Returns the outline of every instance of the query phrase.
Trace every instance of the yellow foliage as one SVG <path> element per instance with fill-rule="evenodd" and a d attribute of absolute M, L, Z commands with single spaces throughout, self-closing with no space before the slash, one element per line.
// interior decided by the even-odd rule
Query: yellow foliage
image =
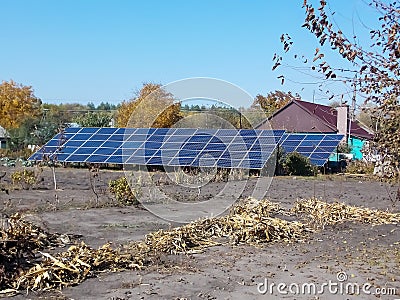
<path fill-rule="evenodd" d="M 6 129 L 10 129 L 19 127 L 26 117 L 30 116 L 31 117 L 37 115 L 40 111 L 41 101 L 34 96 L 33 92 L 32 87 L 28 86 L 24 86 L 15 82 L 11 80 L 10 82 L 4 81 L 0 85 L 0 125 Z"/>
<path fill-rule="evenodd" d="M 120 178 L 113 180 L 109 181 L 109 190 L 115 197 L 119 204 L 124 205 L 130 205 L 134 204 L 135 205 L 139 203 L 138 198 L 139 191 L 136 189 L 130 186 L 126 178 L 127 177 L 120 177 Z"/>
<path fill-rule="evenodd" d="M 123 101 L 120 105 L 118 111 L 117 109 L 116 118 L 116 126 L 121 127 L 126 127 L 131 115 L 137 106 L 138 103 L 134 100 L 129 100 L 131 101 Z"/>
<path fill-rule="evenodd" d="M 294 96 L 290 93 L 291 92 L 287 93 L 280 91 L 274 91 L 276 92 L 271 92 L 265 96 L 258 94 L 255 99 L 253 105 L 254 106 L 259 105 L 264 111 L 267 116 L 269 116 L 287 104 L 292 100 L 296 99 L 296 96 Z"/>
<path fill-rule="evenodd" d="M 166 128 L 170 127 L 180 120 L 182 117 L 180 110 L 180 103 L 175 103 L 173 96 L 169 93 L 162 89 L 160 84 L 147 83 L 143 85 L 142 89 L 138 93 L 137 97 L 129 101 L 124 101 L 120 106 L 117 112 L 116 119 L 117 126 L 122 127 L 149 127 Z"/>

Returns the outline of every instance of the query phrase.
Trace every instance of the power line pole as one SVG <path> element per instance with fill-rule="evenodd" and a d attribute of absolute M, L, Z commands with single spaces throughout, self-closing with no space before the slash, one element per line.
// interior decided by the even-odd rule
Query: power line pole
<path fill-rule="evenodd" d="M 354 121 L 355 119 L 356 100 L 356 95 L 357 89 L 356 85 L 357 79 L 357 75 L 356 73 L 353 83 L 353 89 L 354 87 L 352 100 L 351 113 L 351 120 Z"/>
<path fill-rule="evenodd" d="M 241 130 L 242 128 L 242 109 L 243 108 L 239 107 L 239 126 Z"/>

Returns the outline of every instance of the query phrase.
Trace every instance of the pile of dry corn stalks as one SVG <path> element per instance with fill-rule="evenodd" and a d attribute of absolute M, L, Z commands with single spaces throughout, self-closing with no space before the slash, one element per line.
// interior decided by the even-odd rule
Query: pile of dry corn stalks
<path fill-rule="evenodd" d="M 47 247 L 54 246 L 60 244 L 59 236 L 55 234 L 50 234 L 37 226 L 24 220 L 18 212 L 10 217 L 2 216 L 0 218 L 0 290 L 11 286 L 19 274 L 22 269 L 30 264 L 30 259 L 34 259 L 35 255 L 38 251 Z"/>
<path fill-rule="evenodd" d="M 280 206 L 269 201 L 260 201 L 250 200 L 241 203 L 234 207 L 229 215 L 222 217 L 199 220 L 171 230 L 162 230 L 148 234 L 143 241 L 135 242 L 116 249 L 107 244 L 97 250 L 88 246 L 83 243 L 72 246 L 66 251 L 53 255 L 47 253 L 39 252 L 42 256 L 42 260 L 28 269 L 22 270 L 20 276 L 13 276 L 13 282 L 8 282 L 2 285 L 1 289 L 8 289 L 8 292 L 17 291 L 22 289 L 35 290 L 44 290 L 58 287 L 59 288 L 80 283 L 87 278 L 106 270 L 114 271 L 126 269 L 139 269 L 149 264 L 161 253 L 177 254 L 182 253 L 191 253 L 201 251 L 208 247 L 219 244 L 215 239 L 225 237 L 235 244 L 240 243 L 256 244 L 274 241 L 285 241 L 289 242 L 304 239 L 307 229 L 304 224 L 297 222 L 292 222 L 270 217 L 270 212 L 280 211 Z"/>
<path fill-rule="evenodd" d="M 161 230 L 147 235 L 145 242 L 152 249 L 163 252 L 174 254 L 179 253 L 196 252 L 210 246 L 220 244 L 214 239 L 223 237 L 228 238 L 232 244 L 246 243 L 251 244 L 257 244 L 275 241 L 298 241 L 304 239 L 305 235 L 308 230 L 306 226 L 299 222 L 291 222 L 269 216 L 273 213 L 284 211 L 277 203 L 271 202 L 267 200 L 259 201 L 253 199 L 249 199 L 236 205 L 231 209 L 230 213 L 226 216 L 201 220 L 167 231 Z"/>
<path fill-rule="evenodd" d="M 45 290 L 57 287 L 61 288 L 67 286 L 78 284 L 86 279 L 106 270 L 115 271 L 123 269 L 133 269 L 140 268 L 145 265 L 146 256 L 144 255 L 148 250 L 142 251 L 140 243 L 135 243 L 136 250 L 132 244 L 130 249 L 132 252 L 127 252 L 121 253 L 120 249 L 115 250 L 111 248 L 110 244 L 106 244 L 96 250 L 83 243 L 69 247 L 67 251 L 57 254 L 53 256 L 47 253 L 40 252 L 43 257 L 43 261 L 27 270 L 16 280 L 13 287 L 17 290 L 22 288 L 34 290 L 37 289 Z"/>
<path fill-rule="evenodd" d="M 293 213 L 305 216 L 307 223 L 314 227 L 323 228 L 327 225 L 332 225 L 345 222 L 356 222 L 374 225 L 391 224 L 396 224 L 400 223 L 400 213 L 393 213 L 386 211 L 377 210 L 361 207 L 352 206 L 337 202 L 329 203 L 316 199 L 310 199 L 308 200 L 297 200 L 291 210 Z"/>
<path fill-rule="evenodd" d="M 233 207 L 228 215 L 216 218 L 202 219 L 180 227 L 169 230 L 162 230 L 148 234 L 144 240 L 128 244 L 115 249 L 107 244 L 96 250 L 83 243 L 72 246 L 66 251 L 53 255 L 41 252 L 41 261 L 28 268 L 22 268 L 19 275 L 13 274 L 10 280 L 3 281 L 0 287 L 0 295 L 24 289 L 31 290 L 43 290 L 68 286 L 77 284 L 101 272 L 129 269 L 139 269 L 152 264 L 161 253 L 175 254 L 199 252 L 208 247 L 219 244 L 222 237 L 234 244 L 242 243 L 255 244 L 277 241 L 293 242 L 305 239 L 310 231 L 309 227 L 311 223 L 329 224 L 345 221 L 354 221 L 367 222 L 373 224 L 400 223 L 400 215 L 349 206 L 338 203 L 328 204 L 317 199 L 297 201 L 291 211 L 287 211 L 277 204 L 267 200 L 259 201 L 252 199 L 248 199 Z M 17 232 L 22 232 L 21 236 L 11 238 L 15 241 L 16 253 L 25 254 L 27 245 L 17 241 L 30 239 L 33 243 L 33 247 L 27 247 L 33 251 L 41 248 L 48 235 L 36 227 L 22 221 L 19 225 L 8 229 L 7 234 L 2 236 L 2 245 L 10 236 L 10 232 L 18 228 Z M 309 216 L 310 223 L 292 222 L 272 217 L 277 214 L 286 215 L 305 214 Z M 2 255 L 6 254 L 4 246 L 1 250 Z M 44 239 L 39 238 L 42 233 Z"/>

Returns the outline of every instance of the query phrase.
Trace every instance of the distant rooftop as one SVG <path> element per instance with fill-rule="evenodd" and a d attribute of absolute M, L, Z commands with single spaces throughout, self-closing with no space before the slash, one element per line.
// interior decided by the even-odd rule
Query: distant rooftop
<path fill-rule="evenodd" d="M 300 105 L 305 109 L 309 111 L 310 113 L 315 115 L 325 122 L 327 125 L 332 127 L 336 129 L 337 119 L 337 110 L 334 108 L 329 106 L 302 101 L 296 101 L 296 104 Z M 360 123 L 356 120 L 350 120 L 350 134 L 356 137 L 369 140 L 373 138 L 373 134 L 366 129 L 362 127 Z"/>
<path fill-rule="evenodd" d="M 338 131 L 337 126 L 337 122 L 338 114 L 336 109 L 332 107 L 320 104 L 317 104 L 300 100 L 293 100 L 277 111 L 271 116 L 256 127 L 260 129 L 263 128 L 264 124 L 268 119 L 273 129 L 284 129 L 290 132 L 313 132 L 317 133 L 321 132 L 328 133 L 334 133 Z M 350 135 L 359 138 L 369 140 L 373 138 L 373 133 L 364 127 L 363 127 L 357 120 L 349 120 L 349 125 Z"/>

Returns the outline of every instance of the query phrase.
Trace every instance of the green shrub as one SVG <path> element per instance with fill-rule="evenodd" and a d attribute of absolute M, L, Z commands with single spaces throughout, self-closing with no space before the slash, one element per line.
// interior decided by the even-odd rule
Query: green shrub
<path fill-rule="evenodd" d="M 336 150 L 340 153 L 344 153 L 348 154 L 351 153 L 352 149 L 352 147 L 346 143 L 340 143 L 338 147 L 338 150 Z"/>
<path fill-rule="evenodd" d="M 312 165 L 309 159 L 296 152 L 291 152 L 293 153 L 289 153 L 285 154 L 283 161 L 283 168 L 285 173 L 289 175 L 306 176 L 311 176 L 315 174 L 317 170 L 315 166 Z"/>
<path fill-rule="evenodd" d="M 138 196 L 138 189 L 136 189 L 130 186 L 126 178 L 127 177 L 121 177 L 119 178 L 114 180 L 110 180 L 109 183 L 109 190 L 115 197 L 117 201 L 120 205 L 137 205 L 139 202 L 137 198 Z"/>
<path fill-rule="evenodd" d="M 370 162 L 366 162 L 361 160 L 354 160 L 349 163 L 346 168 L 346 172 L 352 174 L 373 174 L 374 170 L 374 163 Z"/>

